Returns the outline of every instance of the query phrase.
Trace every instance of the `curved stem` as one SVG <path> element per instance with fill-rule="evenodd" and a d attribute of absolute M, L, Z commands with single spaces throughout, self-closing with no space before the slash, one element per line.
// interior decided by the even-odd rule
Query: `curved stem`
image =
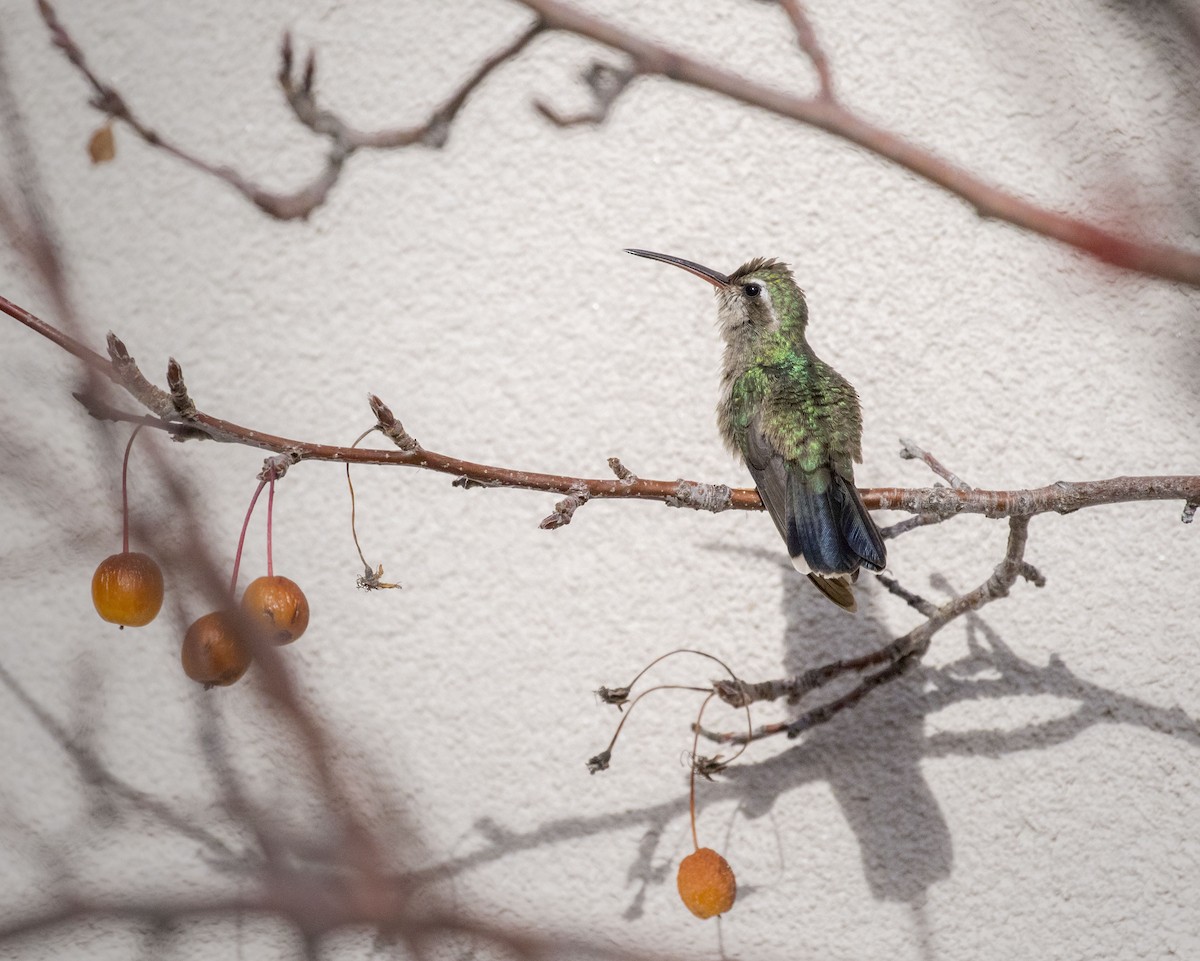
<path fill-rule="evenodd" d="M 122 468 L 122 508 L 123 516 L 122 553 L 129 553 L 129 518 L 127 478 L 129 461 L 132 445 L 143 425 L 138 425 L 132 432 L 125 449 Z"/>
<path fill-rule="evenodd" d="M 696 825 L 696 809 L 695 805 L 696 793 L 696 765 L 695 761 L 698 751 L 698 744 L 704 711 L 716 693 L 712 691 L 705 699 L 698 712 L 695 727 L 692 754 L 693 759 L 690 774 L 689 799 L 689 810 L 693 840 L 695 849 L 699 851 L 698 835 Z"/>
<path fill-rule="evenodd" d="M 727 664 L 716 656 L 702 650 L 686 648 L 679 648 L 663 654 L 655 658 L 644 667 L 626 687 L 630 689 L 649 671 L 660 662 L 677 654 L 694 654 L 716 662 L 727 672 L 733 681 L 737 682 L 738 678 Z"/>
<path fill-rule="evenodd" d="M 668 684 L 654 686 L 641 693 L 629 703 L 628 708 L 623 714 L 605 752 L 611 754 L 625 724 L 631 716 L 633 710 L 642 699 L 650 694 L 664 690 L 681 690 L 699 693 L 707 693 L 709 689 L 686 685 Z"/>
<path fill-rule="evenodd" d="M 235 556 L 231 578 L 230 591 L 231 598 L 235 597 L 236 588 L 241 558 L 243 552 L 244 542 L 249 522 L 256 503 L 264 487 L 268 483 L 267 478 L 263 478 L 259 483 L 252 497 L 244 519 Z"/>
<path fill-rule="evenodd" d="M 273 576 L 272 524 L 273 514 L 273 503 L 275 491 L 275 475 L 272 471 L 269 475 L 268 501 L 266 531 L 267 573 L 268 578 Z"/>
<path fill-rule="evenodd" d="M 351 523 L 353 539 L 361 561 L 366 571 L 370 572 L 370 566 L 366 561 L 358 537 L 356 527 L 356 496 L 351 479 L 350 464 L 348 461 L 345 466 L 347 482 L 349 490 L 351 505 Z M 372 427 L 360 434 L 351 445 L 351 449 L 356 449 L 358 444 L 378 427 Z"/>

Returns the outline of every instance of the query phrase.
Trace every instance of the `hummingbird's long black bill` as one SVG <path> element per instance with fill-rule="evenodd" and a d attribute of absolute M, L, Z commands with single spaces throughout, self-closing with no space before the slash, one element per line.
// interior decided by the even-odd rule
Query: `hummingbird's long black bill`
<path fill-rule="evenodd" d="M 719 288 L 728 287 L 730 283 L 730 278 L 724 274 L 688 260 L 670 255 L 639 249 L 626 248 L 627 253 L 673 265 L 685 270 L 705 280 Z"/>

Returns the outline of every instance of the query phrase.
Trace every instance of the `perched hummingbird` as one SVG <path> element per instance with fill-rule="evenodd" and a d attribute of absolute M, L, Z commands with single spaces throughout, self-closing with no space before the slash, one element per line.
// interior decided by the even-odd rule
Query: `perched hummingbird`
<path fill-rule="evenodd" d="M 806 340 L 807 308 L 805 297 L 787 266 L 773 259 L 755 258 L 728 275 L 681 258 L 639 249 L 627 249 L 628 253 L 675 265 L 711 283 L 716 289 L 719 323 L 725 344 L 718 424 L 725 443 L 748 467 L 762 500 L 785 541 L 794 566 L 808 577 L 830 600 L 849 611 L 857 610 L 851 584 L 860 567 L 878 571 L 886 566 L 886 552 L 881 535 L 854 486 L 853 461 L 861 462 L 861 414 L 857 393 L 845 379 L 815 355 Z"/>

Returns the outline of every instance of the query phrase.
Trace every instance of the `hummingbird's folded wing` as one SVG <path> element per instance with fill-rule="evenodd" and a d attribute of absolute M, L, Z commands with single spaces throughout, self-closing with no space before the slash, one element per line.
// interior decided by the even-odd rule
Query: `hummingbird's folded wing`
<path fill-rule="evenodd" d="M 851 574 L 861 566 L 880 571 L 886 564 L 886 551 L 877 528 L 862 502 L 851 480 L 826 463 L 808 472 L 788 462 L 767 437 L 757 416 L 751 422 L 746 432 L 745 459 L 765 506 L 772 517 L 794 560 L 804 562 L 802 569 L 825 575 Z"/>
<path fill-rule="evenodd" d="M 746 462 L 765 507 L 772 518 L 781 536 L 787 541 L 786 512 L 787 484 L 787 467 L 782 455 L 770 444 L 760 426 L 760 417 L 755 417 L 748 426 L 744 453 Z"/>
<path fill-rule="evenodd" d="M 847 611 L 854 612 L 857 608 L 849 578 L 843 575 L 825 576 L 811 571 L 803 553 L 793 547 L 793 539 L 789 538 L 788 505 L 788 465 L 784 458 L 768 441 L 759 425 L 759 419 L 755 418 L 749 426 L 746 437 L 745 460 L 761 497 L 781 536 L 788 545 L 793 564 L 798 570 L 806 574 L 815 586 L 830 600 Z"/>

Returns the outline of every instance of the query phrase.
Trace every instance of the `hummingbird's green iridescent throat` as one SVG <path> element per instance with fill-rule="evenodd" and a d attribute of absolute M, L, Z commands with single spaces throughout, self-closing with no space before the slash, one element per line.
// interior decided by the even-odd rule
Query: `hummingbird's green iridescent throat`
<path fill-rule="evenodd" d="M 806 339 L 808 316 L 806 299 L 787 265 L 773 259 L 755 258 L 727 275 L 683 258 L 639 249 L 627 249 L 628 253 L 674 265 L 714 285 L 721 333 L 725 345 L 717 425 L 728 447 L 747 465 L 765 506 L 785 542 L 793 562 L 831 601 L 850 611 L 857 609 L 851 585 L 861 567 L 877 571 L 886 566 L 886 552 L 881 535 L 854 486 L 853 463 L 861 461 L 861 414 L 858 397 L 851 384 L 814 354 Z"/>

